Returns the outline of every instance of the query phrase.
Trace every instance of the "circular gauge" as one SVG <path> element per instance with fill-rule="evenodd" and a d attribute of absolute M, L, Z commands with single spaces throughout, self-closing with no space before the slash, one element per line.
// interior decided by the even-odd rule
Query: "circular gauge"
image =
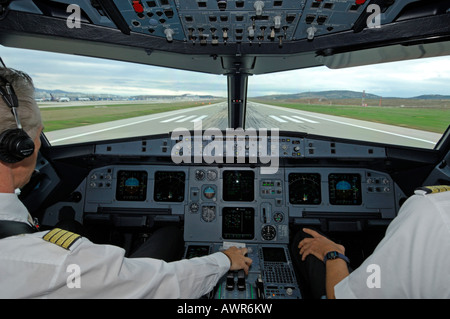
<path fill-rule="evenodd" d="M 193 203 L 189 206 L 191 207 L 189 208 L 191 213 L 197 213 L 199 209 L 199 205 L 197 203 Z"/>
<path fill-rule="evenodd" d="M 211 181 L 213 181 L 217 179 L 217 172 L 214 170 L 208 170 L 207 173 L 207 179 Z"/>
<path fill-rule="evenodd" d="M 210 186 L 206 187 L 203 191 L 203 195 L 208 199 L 211 199 L 215 197 L 216 192 L 214 188 Z"/>
<path fill-rule="evenodd" d="M 215 219 L 216 215 L 216 207 L 214 206 L 203 206 L 202 209 L 202 220 L 206 222 L 211 222 Z"/>
<path fill-rule="evenodd" d="M 281 212 L 275 212 L 273 216 L 273 220 L 277 223 L 281 223 L 282 222 L 284 218 L 284 214 Z"/>
<path fill-rule="evenodd" d="M 266 225 L 262 228 L 261 233 L 261 235 L 264 240 L 271 240 L 275 239 L 276 235 L 276 230 L 274 226 L 270 225 Z"/>
<path fill-rule="evenodd" d="M 195 179 L 200 181 L 204 179 L 205 177 L 205 172 L 202 170 L 196 170 L 195 173 Z"/>
<path fill-rule="evenodd" d="M 321 202 L 321 179 L 320 174 L 302 173 L 290 173 L 289 176 L 289 201 L 291 204 L 310 205 L 319 205 Z"/>

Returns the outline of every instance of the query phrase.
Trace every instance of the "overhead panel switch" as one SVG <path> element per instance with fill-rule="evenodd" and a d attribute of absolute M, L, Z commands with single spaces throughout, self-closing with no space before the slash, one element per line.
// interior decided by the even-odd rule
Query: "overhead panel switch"
<path fill-rule="evenodd" d="M 264 6 L 264 2 L 262 1 L 257 1 L 254 3 L 254 7 L 256 11 L 256 16 L 261 16 L 263 11 Z"/>

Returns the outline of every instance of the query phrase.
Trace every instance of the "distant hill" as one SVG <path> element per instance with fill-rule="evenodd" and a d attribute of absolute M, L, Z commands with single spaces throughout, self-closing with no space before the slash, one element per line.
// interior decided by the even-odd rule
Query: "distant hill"
<path fill-rule="evenodd" d="M 289 100 L 312 99 L 324 100 L 351 99 L 361 99 L 363 96 L 363 92 L 354 91 L 346 90 L 329 90 L 331 91 L 308 92 L 299 93 L 293 94 L 287 94 L 269 95 L 256 97 L 257 99 L 278 100 Z M 380 98 L 387 99 L 411 99 L 418 100 L 416 99 L 427 100 L 450 100 L 450 95 L 446 95 L 430 94 L 407 98 L 389 97 L 384 97 L 366 92 L 364 97 L 367 99 L 374 99 L 379 100 Z"/>
<path fill-rule="evenodd" d="M 450 100 L 450 95 L 441 95 L 437 94 L 435 95 L 422 95 L 415 97 L 411 98 L 414 99 L 433 100 Z"/>
<path fill-rule="evenodd" d="M 60 90 L 48 90 L 37 88 L 35 88 L 35 92 L 38 93 L 44 93 L 61 94 L 80 94 L 82 93 L 72 92 L 68 92 Z"/>
<path fill-rule="evenodd" d="M 359 99 L 363 97 L 363 92 L 359 92 L 347 90 L 333 90 L 331 91 L 309 92 L 298 93 L 294 94 L 289 94 L 271 95 L 256 97 L 262 99 L 274 99 L 272 100 L 281 99 L 340 99 L 353 99 L 357 98 Z M 379 99 L 380 96 L 368 93 L 365 93 L 365 98 L 370 99 Z"/>

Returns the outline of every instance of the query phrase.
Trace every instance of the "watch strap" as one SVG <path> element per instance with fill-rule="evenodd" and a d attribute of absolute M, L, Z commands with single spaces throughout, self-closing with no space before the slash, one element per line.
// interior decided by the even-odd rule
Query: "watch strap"
<path fill-rule="evenodd" d="M 350 263 L 349 258 L 342 254 L 336 251 L 330 251 L 332 252 L 328 252 L 325 256 L 323 261 L 325 264 L 327 260 L 333 260 L 339 258 L 344 260 L 348 264 Z"/>

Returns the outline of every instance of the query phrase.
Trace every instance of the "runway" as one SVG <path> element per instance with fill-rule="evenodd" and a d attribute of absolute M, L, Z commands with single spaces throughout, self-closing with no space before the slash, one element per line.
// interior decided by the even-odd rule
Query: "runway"
<path fill-rule="evenodd" d="M 281 131 L 291 131 L 342 138 L 359 140 L 432 149 L 442 136 L 440 134 L 371 122 L 309 112 L 252 102 L 247 102 L 247 111 L 246 128 L 253 128 L 257 129 L 264 128 L 268 130 L 277 128 Z M 228 110 L 226 102 L 176 111 L 167 112 L 86 126 L 49 132 L 45 134 L 52 145 L 70 144 L 91 141 L 109 140 L 111 139 L 167 133 L 179 128 L 193 130 L 195 124 L 201 124 L 202 129 L 215 128 L 226 130 L 228 123 Z"/>

